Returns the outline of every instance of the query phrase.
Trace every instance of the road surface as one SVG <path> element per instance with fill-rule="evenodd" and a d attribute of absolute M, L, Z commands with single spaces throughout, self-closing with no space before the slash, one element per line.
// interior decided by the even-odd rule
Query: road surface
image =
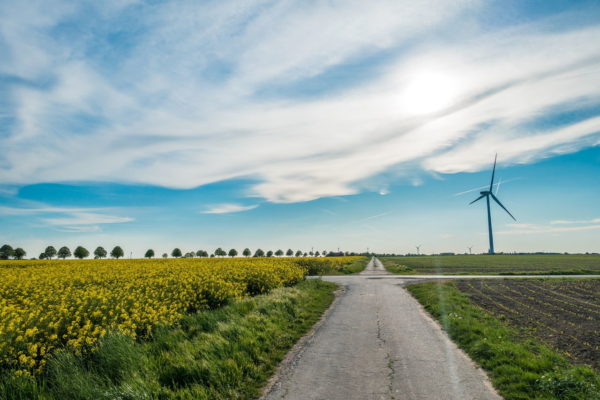
<path fill-rule="evenodd" d="M 378 260 L 373 259 L 361 274 L 350 277 L 323 277 L 323 279 L 341 284 L 344 292 L 335 302 L 313 334 L 297 345 L 282 364 L 278 373 L 264 396 L 263 400 L 329 400 L 446 399 L 469 400 L 501 399 L 493 389 L 484 373 L 459 349 L 453 344 L 445 334 L 403 287 L 404 279 L 395 275 L 389 275 Z"/>

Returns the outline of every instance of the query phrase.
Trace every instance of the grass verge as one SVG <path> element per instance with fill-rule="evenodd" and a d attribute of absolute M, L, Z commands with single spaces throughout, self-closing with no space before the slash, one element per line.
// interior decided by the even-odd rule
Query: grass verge
<path fill-rule="evenodd" d="M 252 399 L 258 396 L 262 387 L 293 344 L 307 332 L 333 300 L 335 285 L 321 280 L 312 279 L 303 281 L 294 287 L 277 289 L 269 294 L 246 299 L 215 310 L 200 312 L 186 317 L 175 327 L 161 327 L 155 330 L 150 340 L 136 341 L 118 334 L 110 334 L 100 341 L 96 351 L 87 356 L 81 356 L 64 350 L 49 360 L 45 373 L 38 377 L 0 375 L 0 399 L 7 399 Z"/>
<path fill-rule="evenodd" d="M 437 319 L 448 334 L 467 354 L 487 371 L 493 384 L 502 396 L 508 400 L 533 399 L 600 400 L 600 375 L 589 367 L 573 366 L 563 357 L 538 341 L 522 337 L 518 331 L 505 325 L 496 318 L 471 302 L 468 297 L 449 282 L 432 282 L 406 286 L 412 295 L 422 304 L 427 311 Z"/>

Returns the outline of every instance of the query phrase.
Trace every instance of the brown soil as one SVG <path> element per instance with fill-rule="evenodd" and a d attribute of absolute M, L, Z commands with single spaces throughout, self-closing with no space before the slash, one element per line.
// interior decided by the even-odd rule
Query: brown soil
<path fill-rule="evenodd" d="M 462 291 L 468 294 L 475 303 L 520 330 L 526 335 L 537 337 L 559 351 L 575 363 L 589 365 L 600 371 L 600 280 L 562 280 L 558 281 L 544 280 L 507 279 L 505 280 L 462 280 L 456 282 L 456 286 Z"/>

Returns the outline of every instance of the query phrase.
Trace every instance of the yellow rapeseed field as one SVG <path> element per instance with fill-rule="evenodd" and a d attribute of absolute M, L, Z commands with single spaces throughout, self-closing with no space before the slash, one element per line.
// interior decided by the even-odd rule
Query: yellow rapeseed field
<path fill-rule="evenodd" d="M 57 349 L 65 347 L 77 352 L 88 352 L 98 340 L 109 331 L 118 331 L 135 338 L 148 336 L 156 325 L 170 325 L 175 323 L 186 313 L 218 306 L 243 296 L 264 293 L 276 287 L 295 284 L 305 276 L 306 270 L 298 264 L 295 258 L 235 258 L 227 259 L 110 260 L 14 261 L 0 263 L 0 367 L 14 370 L 22 374 L 38 373 L 43 369 L 47 356 Z M 340 257 L 333 259 L 318 259 L 336 266 L 351 262 L 355 257 Z"/>

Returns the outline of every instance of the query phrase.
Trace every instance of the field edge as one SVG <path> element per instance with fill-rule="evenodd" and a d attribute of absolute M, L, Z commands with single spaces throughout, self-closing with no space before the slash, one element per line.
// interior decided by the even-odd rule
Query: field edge
<path fill-rule="evenodd" d="M 436 320 L 453 341 L 486 371 L 493 385 L 506 400 L 529 399 L 578 399 L 585 400 L 600 399 L 600 374 L 588 367 L 573 366 L 558 353 L 539 341 L 523 337 L 513 328 L 509 327 L 483 309 L 473 304 L 466 294 L 462 293 L 450 282 L 429 282 L 411 284 L 405 287 Z"/>

